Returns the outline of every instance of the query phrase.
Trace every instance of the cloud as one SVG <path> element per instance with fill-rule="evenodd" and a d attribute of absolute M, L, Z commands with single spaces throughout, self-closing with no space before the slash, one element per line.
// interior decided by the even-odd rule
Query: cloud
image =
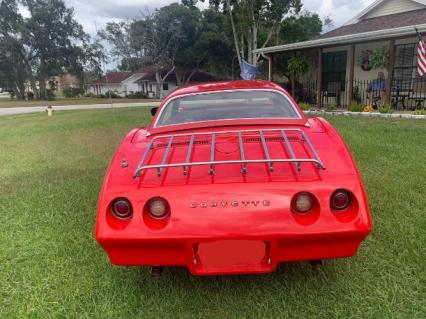
<path fill-rule="evenodd" d="M 306 0 L 304 3 L 304 8 L 310 11 L 318 13 L 322 17 L 329 16 L 333 21 L 334 27 L 338 27 L 349 21 L 351 19 L 369 5 L 376 0 L 362 0 L 358 1 L 350 0 Z"/>
<path fill-rule="evenodd" d="M 74 8 L 76 18 L 83 26 L 88 33 L 94 35 L 97 29 L 103 28 L 108 21 L 115 21 L 136 18 L 141 16 L 148 11 L 154 11 L 155 9 L 174 2 L 181 2 L 177 0 L 106 0 L 101 1 L 97 0 L 65 0 L 67 6 Z M 317 13 L 322 17 L 330 16 L 334 23 L 334 27 L 338 27 L 349 20 L 368 5 L 375 0 L 362 0 L 358 1 L 350 0 L 304 0 L 304 9 Z M 206 4 L 201 4 L 202 7 L 206 7 Z"/>

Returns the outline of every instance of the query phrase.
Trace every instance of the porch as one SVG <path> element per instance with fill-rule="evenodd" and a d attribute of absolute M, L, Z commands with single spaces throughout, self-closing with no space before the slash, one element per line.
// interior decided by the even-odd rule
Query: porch
<path fill-rule="evenodd" d="M 395 110 L 402 111 L 406 110 L 423 109 L 426 105 L 426 78 L 417 76 L 417 53 L 418 39 L 413 28 L 398 28 L 400 29 L 382 30 L 360 34 L 313 40 L 305 42 L 266 48 L 261 52 L 268 55 L 269 65 L 269 79 L 285 87 L 295 98 L 299 102 L 307 103 L 312 107 L 320 108 L 327 107 L 333 107 L 350 110 L 353 102 L 365 106 L 369 104 L 376 106 L 382 104 L 388 104 Z M 289 57 L 300 56 L 308 60 L 309 66 L 307 71 L 298 75 L 289 72 L 284 76 Z M 386 63 L 380 67 L 373 67 L 370 59 L 371 53 L 380 50 L 386 53 Z M 384 73 L 385 81 L 384 88 L 378 91 L 374 84 L 379 72 Z M 426 31 L 426 25 L 419 26 L 421 32 Z M 290 84 L 293 79 L 295 84 Z"/>

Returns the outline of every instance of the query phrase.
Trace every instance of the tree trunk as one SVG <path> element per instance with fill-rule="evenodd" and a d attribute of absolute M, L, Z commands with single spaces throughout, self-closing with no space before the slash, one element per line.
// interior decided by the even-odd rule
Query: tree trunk
<path fill-rule="evenodd" d="M 187 84 L 189 84 L 190 81 L 193 76 L 198 70 L 199 69 L 194 69 L 189 75 L 185 82 Z"/>
<path fill-rule="evenodd" d="M 45 100 L 47 99 L 46 88 L 46 80 L 44 76 L 40 76 L 39 81 L 39 85 L 40 91 L 39 98 Z"/>
<path fill-rule="evenodd" d="M 37 89 L 36 82 L 32 75 L 30 77 L 30 85 L 32 90 L 34 94 L 34 98 L 37 99 L 39 99 L 39 93 Z"/>
<path fill-rule="evenodd" d="M 161 91 L 162 80 L 159 67 L 156 67 L 155 73 L 156 81 L 156 94 L 155 94 L 157 99 L 160 99 Z"/>
<path fill-rule="evenodd" d="M 242 59 L 240 53 L 239 43 L 238 36 L 236 31 L 235 24 L 233 18 L 233 14 L 231 9 L 230 0 L 226 0 L 226 4 L 228 9 L 228 12 L 230 16 L 231 24 L 233 33 L 235 49 L 236 49 L 239 65 L 241 68 L 242 63 Z"/>
<path fill-rule="evenodd" d="M 25 97 L 25 85 L 24 87 L 23 83 L 15 81 L 14 86 L 14 90 L 16 98 L 16 99 L 23 100 Z"/>

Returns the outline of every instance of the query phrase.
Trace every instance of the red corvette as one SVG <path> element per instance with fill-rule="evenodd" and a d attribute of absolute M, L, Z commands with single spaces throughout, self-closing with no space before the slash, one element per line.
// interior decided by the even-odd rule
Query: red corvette
<path fill-rule="evenodd" d="M 99 199 L 96 226 L 96 239 L 107 253 L 111 262 L 116 265 L 151 266 L 158 271 L 164 266 L 185 266 L 195 275 L 267 273 L 275 270 L 278 264 L 290 261 L 319 261 L 324 259 L 354 256 L 360 244 L 371 230 L 371 219 L 365 191 L 360 175 L 347 147 L 335 129 L 323 118 L 306 118 L 295 102 L 287 92 L 273 83 L 261 81 L 236 81 L 188 86 L 177 89 L 162 102 L 148 128 L 138 128 L 131 131 L 118 149 L 109 167 Z"/>

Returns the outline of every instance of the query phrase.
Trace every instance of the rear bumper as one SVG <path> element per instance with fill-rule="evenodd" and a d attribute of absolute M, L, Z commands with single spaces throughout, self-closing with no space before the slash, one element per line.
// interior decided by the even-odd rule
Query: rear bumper
<path fill-rule="evenodd" d="M 133 266 L 185 266 L 194 275 L 248 274 L 253 273 L 269 273 L 274 271 L 279 264 L 284 262 L 349 257 L 355 255 L 362 240 L 368 235 L 368 230 L 348 233 L 336 233 L 305 236 L 265 236 L 254 238 L 235 238 L 223 237 L 207 238 L 162 239 L 126 240 L 98 240 L 107 253 L 111 262 L 116 265 Z M 225 249 L 207 262 L 203 255 L 203 250 L 199 248 L 208 243 L 216 243 L 214 242 L 231 243 L 239 242 L 244 244 L 250 254 L 250 245 L 260 246 L 264 247 L 262 255 L 254 256 L 254 260 L 248 261 L 233 262 L 226 259 L 233 258 L 233 252 Z"/>

